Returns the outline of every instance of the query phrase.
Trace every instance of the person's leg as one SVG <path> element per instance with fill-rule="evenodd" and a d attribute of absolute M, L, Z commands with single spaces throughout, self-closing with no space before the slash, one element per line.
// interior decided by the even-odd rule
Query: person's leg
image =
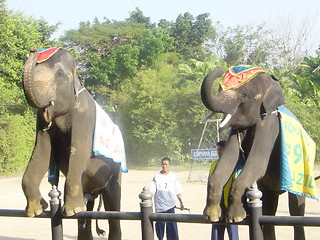
<path fill-rule="evenodd" d="M 166 232 L 167 240 L 177 240 L 179 239 L 178 232 L 177 223 L 175 222 L 166 222 Z M 174 208 L 172 208 L 165 212 L 170 213 L 175 213 Z"/>
<path fill-rule="evenodd" d="M 155 223 L 156 233 L 159 240 L 162 240 L 164 236 L 164 231 L 165 223 L 163 222 L 157 222 Z"/>
<path fill-rule="evenodd" d="M 211 234 L 211 240 L 219 240 L 218 235 L 218 230 L 217 226 L 219 225 L 212 225 Z"/>
<path fill-rule="evenodd" d="M 216 239 L 220 240 L 224 240 L 224 234 L 226 226 L 227 225 L 216 225 L 217 230 L 217 234 L 218 238 Z"/>
<path fill-rule="evenodd" d="M 229 235 L 229 240 L 239 240 L 238 231 L 238 225 L 229 225 L 225 226 L 227 227 L 228 237 Z"/>

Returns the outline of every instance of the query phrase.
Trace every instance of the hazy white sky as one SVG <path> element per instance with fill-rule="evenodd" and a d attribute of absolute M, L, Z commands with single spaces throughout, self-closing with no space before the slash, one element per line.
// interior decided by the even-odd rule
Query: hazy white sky
<path fill-rule="evenodd" d="M 315 45 L 315 50 L 320 44 L 320 0 L 270 0 L 266 1 L 252 0 L 159 0 L 91 0 L 89 1 L 83 0 L 8 0 L 6 2 L 8 9 L 22 12 L 28 16 L 32 16 L 38 19 L 42 17 L 51 24 L 61 23 L 59 31 L 56 35 L 62 35 L 65 30 L 77 28 L 80 21 L 91 21 L 96 17 L 102 21 L 104 16 L 109 19 L 119 20 L 123 20 L 129 17 L 129 13 L 134 11 L 137 6 L 146 16 L 151 18 L 151 22 L 157 22 L 161 19 L 171 20 L 175 20 L 179 14 L 189 12 L 194 16 L 204 13 L 210 13 L 210 17 L 214 23 L 218 21 L 224 26 L 234 26 L 238 24 L 242 25 L 252 23 L 259 24 L 265 22 L 273 26 L 282 25 L 279 23 L 287 22 L 294 25 L 298 29 L 307 21 L 309 26 L 313 28 L 310 37 Z"/>

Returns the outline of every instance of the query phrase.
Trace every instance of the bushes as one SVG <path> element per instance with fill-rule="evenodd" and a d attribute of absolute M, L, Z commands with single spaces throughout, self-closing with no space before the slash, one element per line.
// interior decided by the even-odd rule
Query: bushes
<path fill-rule="evenodd" d="M 34 132 L 34 116 L 31 112 L 28 112 L 24 115 L 18 115 L 20 114 L 13 115 L 7 114 L 1 116 L 0 125 L 0 175 L 4 174 L 13 173 L 18 171 L 24 169 L 31 155 L 31 154 L 35 139 Z"/>

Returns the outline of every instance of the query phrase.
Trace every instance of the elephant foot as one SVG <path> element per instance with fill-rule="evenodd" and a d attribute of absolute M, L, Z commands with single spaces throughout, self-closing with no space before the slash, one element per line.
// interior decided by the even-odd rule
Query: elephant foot
<path fill-rule="evenodd" d="M 82 198 L 80 201 L 76 201 L 75 199 L 71 200 L 66 201 L 66 202 L 62 208 L 62 214 L 65 216 L 72 216 L 77 213 L 84 211 L 86 211 L 86 206 L 82 200 Z"/>
<path fill-rule="evenodd" d="M 40 215 L 44 210 L 48 208 L 48 203 L 42 198 L 41 197 L 40 202 L 38 199 L 34 200 L 28 200 L 27 206 L 25 210 L 26 215 L 29 217 L 34 217 Z"/>
<path fill-rule="evenodd" d="M 219 222 L 217 221 L 221 220 L 221 209 L 219 205 L 206 205 L 206 206 L 203 212 L 205 220 L 211 222 Z"/>
<path fill-rule="evenodd" d="M 63 215 L 67 217 L 70 217 L 79 212 L 82 212 L 87 210 L 87 208 L 82 197 L 66 197 L 65 203 L 64 204 L 61 209 Z"/>
<path fill-rule="evenodd" d="M 229 209 L 228 207 L 227 213 L 225 219 L 225 221 L 229 223 L 240 222 L 246 218 L 247 216 L 247 214 L 244 208 L 243 207 L 241 200 L 239 203 L 234 203 L 230 204 Z"/>

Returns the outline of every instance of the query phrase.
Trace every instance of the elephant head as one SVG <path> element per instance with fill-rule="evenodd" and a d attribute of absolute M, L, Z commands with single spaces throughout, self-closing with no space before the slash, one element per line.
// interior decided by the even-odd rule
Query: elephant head
<path fill-rule="evenodd" d="M 224 113 L 224 118 L 220 126 L 220 130 L 230 127 L 237 129 L 245 129 L 255 124 L 266 114 L 271 114 L 276 108 L 284 103 L 284 96 L 280 84 L 275 77 L 267 75 L 261 68 L 255 75 L 251 76 L 250 80 L 246 80 L 240 81 L 235 84 L 227 84 L 225 78 L 221 80 L 218 94 L 215 96 L 212 91 L 213 84 L 216 79 L 222 76 L 224 76 L 231 71 L 225 72 L 223 68 L 216 68 L 205 77 L 201 87 L 201 96 L 203 104 L 213 113 Z"/>
<path fill-rule="evenodd" d="M 27 102 L 33 107 L 43 112 L 44 120 L 49 123 L 57 116 L 62 114 L 70 110 L 74 103 L 76 93 L 82 87 L 76 72 L 76 63 L 74 57 L 61 48 L 46 49 L 52 52 L 45 57 L 47 58 L 40 57 L 41 53 L 34 49 L 31 49 L 30 54 L 25 64 L 23 79 L 23 86 Z"/>

